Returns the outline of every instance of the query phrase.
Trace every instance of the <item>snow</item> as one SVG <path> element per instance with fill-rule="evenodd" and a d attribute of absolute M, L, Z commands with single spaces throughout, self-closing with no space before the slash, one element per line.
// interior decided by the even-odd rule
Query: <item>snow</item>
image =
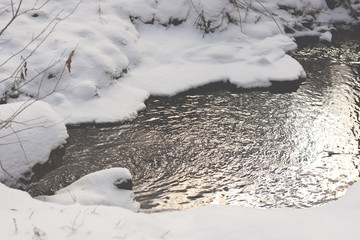
<path fill-rule="evenodd" d="M 238 1 L 238 7 L 227 1 L 178 0 L 174 1 L 134 0 L 113 1 L 109 0 L 91 1 L 50 1 L 42 7 L 43 1 L 23 1 L 20 12 L 33 8 L 37 9 L 22 14 L 5 30 L 0 39 L 1 48 L 0 63 L 0 98 L 6 98 L 8 102 L 14 102 L 37 98 L 49 103 L 56 112 L 68 123 L 93 122 L 110 122 L 134 119 L 139 111 L 145 107 L 144 101 L 152 94 L 170 96 L 215 81 L 229 81 L 240 87 L 250 88 L 271 86 L 270 80 L 295 80 L 305 76 L 304 68 L 286 53 L 297 47 L 290 37 L 305 35 L 319 36 L 321 40 L 331 41 L 332 23 L 343 22 L 351 24 L 356 22 L 344 7 L 339 7 L 332 10 L 328 9 L 324 0 L 310 1 L 287 0 L 271 1 L 252 1 L 250 10 L 243 1 Z M 0 0 L 3 9 L 0 18 L 1 23 L 8 23 L 12 12 L 8 0 Z M 285 28 L 291 31 L 284 36 Z M 306 23 L 310 23 L 311 27 L 305 27 Z M 70 58 L 71 64 L 65 64 Z M 359 8 L 354 2 L 354 8 Z"/>
<path fill-rule="evenodd" d="M 50 1 L 41 7 L 45 1 L 28 0 L 22 2 L 21 15 L 0 35 L 0 101 L 6 99 L 8 103 L 0 106 L 0 181 L 10 186 L 19 186 L 15 178 L 20 178 L 36 164 L 47 162 L 51 150 L 65 144 L 67 136 L 65 123 L 125 121 L 136 117 L 138 111 L 145 107 L 144 101 L 152 94 L 170 96 L 211 82 L 228 80 L 240 87 L 248 88 L 270 86 L 270 80 L 295 80 L 306 76 L 302 66 L 286 53 L 295 49 L 296 45 L 292 37 L 301 36 L 318 36 L 320 40 L 331 41 L 333 24 L 338 23 L 355 24 L 360 22 L 349 15 L 349 10 L 343 7 L 330 10 L 324 0 L 301 0 L 253 1 L 250 10 L 239 0 L 237 8 L 226 0 L 207 1 L 193 0 L 148 0 Z M 114 168 L 90 174 L 58 192 L 53 196 L 43 196 L 33 199 L 25 192 L 11 189 L 0 182 L 0 239 L 7 239 L 223 239 L 358 239 L 357 220 L 360 213 L 360 186 L 357 182 L 342 199 L 324 206 L 308 209 L 274 209 L 264 210 L 232 206 L 214 205 L 178 212 L 147 214 L 137 212 L 138 204 L 134 201 L 132 191 L 116 189 L 113 181 L 132 178 L 126 169 Z M 11 18 L 12 11 L 8 0 L 0 0 L 0 30 Z M 359 10 L 360 4 L 351 0 L 353 9 Z M 16 117 L 7 124 L 10 116 Z"/>
<path fill-rule="evenodd" d="M 24 173 L 31 172 L 31 168 L 38 163 L 42 164 L 48 161 L 51 151 L 66 143 L 66 139 L 68 136 L 66 128 L 63 121 L 53 109 L 47 103 L 40 101 L 29 101 L 4 105 L 0 105 L 0 162 L 2 166 L 0 170 L 0 181 L 12 186 L 18 186 L 19 183 L 13 179 L 25 178 Z M 11 120 L 9 124 L 7 120 Z"/>
<path fill-rule="evenodd" d="M 332 38 L 332 36 L 330 32 L 326 32 L 322 34 L 319 38 L 319 40 L 324 41 L 331 42 Z"/>
<path fill-rule="evenodd" d="M 19 99 L 9 99 L 10 102 L 24 100 L 30 96 L 34 96 L 48 102 L 60 116 L 64 118 L 67 123 L 116 121 L 132 119 L 136 116 L 137 112 L 145 107 L 144 102 L 149 96 L 148 92 L 125 85 L 117 80 L 129 66 L 130 62 L 135 65 L 141 54 L 137 49 L 138 33 L 128 19 L 124 20 L 113 13 L 111 8 L 103 8 L 104 14 L 98 12 L 98 1 L 83 1 L 76 10 L 76 14 L 69 15 L 76 5 L 73 1 L 62 2 L 51 1 L 38 11 L 34 11 L 21 15 L 2 36 L 2 41 L 6 43 L 6 48 L 1 48 L 0 64 L 16 52 L 20 51 L 27 42 L 33 41 L 29 48 L 17 55 L 1 67 L 0 77 L 0 94 L 6 91 L 10 91 L 13 84 L 13 77 L 3 82 L 1 80 L 8 78 L 19 65 L 22 58 L 26 59 L 27 65 L 27 71 L 26 82 L 17 76 L 17 85 L 22 86 L 19 90 L 21 93 Z M 35 1 L 23 1 L 22 10 L 30 9 Z M 70 72 L 65 63 L 73 50 L 74 52 L 71 62 Z M 31 40 L 44 29 L 47 31 L 37 39 Z M 8 14 L 2 14 L 1 23 L 9 18 Z M 47 33 L 51 33 L 42 44 L 38 45 L 44 38 Z M 38 47 L 36 53 L 31 53 L 31 49 Z M 7 1 L 3 1 L 1 5 L 5 6 Z M 59 13 L 58 19 L 52 19 Z M 42 72 L 38 78 L 32 78 Z M 40 1 L 37 6 L 41 5 L 44 1 Z M 53 23 L 46 29 L 48 23 Z M 105 15 L 105 10 L 110 12 Z M 35 12 L 38 17 L 33 17 Z M 51 28 L 58 23 L 54 29 Z M 54 91 L 55 93 L 47 96 Z"/>
<path fill-rule="evenodd" d="M 33 199 L 25 192 L 8 188 L 0 183 L 0 191 L 4 197 L 0 198 L 0 214 L 1 238 L 6 239 L 116 239 L 208 239 L 326 239 L 341 239 L 354 240 L 358 239 L 358 217 L 360 213 L 360 186 L 358 183 L 350 188 L 346 196 L 339 200 L 320 207 L 308 209 L 271 209 L 265 210 L 234 206 L 212 205 L 179 212 L 171 212 L 147 214 L 134 212 L 123 208 L 102 205 L 94 206 L 86 206 L 78 204 L 68 205 L 63 205 L 40 201 Z"/>
<path fill-rule="evenodd" d="M 49 196 L 38 196 L 37 199 L 47 202 L 53 202 L 61 204 L 99 205 L 117 206 L 129 209 L 135 211 L 139 210 L 140 204 L 134 201 L 134 197 L 132 191 L 128 190 L 118 189 L 114 184 L 119 181 L 131 180 L 131 174 L 127 169 L 121 168 L 112 168 L 89 174 L 81 178 L 72 184 L 56 192 L 55 195 Z"/>
<path fill-rule="evenodd" d="M 143 89 L 154 95 L 174 95 L 178 93 L 213 81 L 228 80 L 240 87 L 264 87 L 271 85 L 270 80 L 295 80 L 306 76 L 300 64 L 285 53 L 296 48 L 296 44 L 288 37 L 278 35 L 260 40 L 250 40 L 241 34 L 235 25 L 225 34 L 217 33 L 203 37 L 201 32 L 195 32 L 187 27 L 167 28 L 160 26 L 140 26 L 141 40 L 139 44 L 144 53 L 144 58 L 135 71 L 130 71 L 128 75 L 124 77 L 124 83 L 139 89 Z M 176 42 L 182 37 L 182 41 Z"/>

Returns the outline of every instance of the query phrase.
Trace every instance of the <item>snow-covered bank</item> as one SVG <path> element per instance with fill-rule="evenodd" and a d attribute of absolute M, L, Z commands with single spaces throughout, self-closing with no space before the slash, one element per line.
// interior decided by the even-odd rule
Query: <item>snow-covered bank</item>
<path fill-rule="evenodd" d="M 201 33 L 185 27 L 167 29 L 161 26 L 147 27 L 139 27 L 142 36 L 139 45 L 144 51 L 144 58 L 135 71 L 130 71 L 128 75 L 124 77 L 124 83 L 140 89 L 144 89 L 153 95 L 172 95 L 215 81 L 228 80 L 239 87 L 249 88 L 254 87 L 267 87 L 271 85 L 270 80 L 294 80 L 305 77 L 305 73 L 300 64 L 285 52 L 296 49 L 296 45 L 289 37 L 278 35 L 260 40 L 250 40 L 238 32 L 238 27 L 234 26 L 225 33 L 214 33 L 203 38 Z M 185 36 L 181 41 L 176 41 Z M 164 43 L 159 46 L 159 42 Z"/>
<path fill-rule="evenodd" d="M 267 8 L 274 11 L 276 20 L 284 19 L 291 25 L 277 25 L 273 20 L 256 11 L 241 10 L 242 26 L 231 23 L 238 15 L 237 9 L 232 8 L 228 1 L 207 1 L 206 6 L 199 1 L 141 1 L 83 1 L 75 13 L 59 23 L 41 47 L 26 62 L 26 66 L 20 61 L 32 50 L 27 50 L 7 61 L 7 57 L 17 52 L 52 19 L 59 9 L 65 7 L 62 17 L 71 12 L 76 4 L 68 1 L 51 1 L 42 9 L 23 14 L 1 37 L 1 61 L 0 82 L 1 94 L 7 92 L 9 102 L 19 101 L 38 96 L 48 103 L 69 123 L 92 121 L 117 121 L 135 117 L 138 110 L 144 107 L 143 101 L 151 94 L 171 95 L 183 90 L 217 80 L 229 79 L 240 87 L 268 86 L 270 80 L 293 80 L 305 74 L 300 65 L 285 53 L 295 47 L 291 39 L 278 33 L 292 27 L 294 31 L 291 35 L 314 34 L 329 40 L 331 23 L 316 23 L 314 28 L 298 30 L 298 19 L 286 10 L 273 1 L 263 2 Z M 208 206 L 187 211 L 146 215 L 132 212 L 122 208 L 102 205 L 119 205 L 118 200 L 110 201 L 106 198 L 109 194 L 130 201 L 131 193 L 126 194 L 114 188 L 112 175 L 95 174 L 99 179 L 90 176 L 59 192 L 58 196 L 45 198 L 52 203 L 33 200 L 28 194 L 0 185 L 0 213 L 1 239 L 108 239 L 112 238 L 135 239 L 293 239 L 358 239 L 356 231 L 359 208 L 360 187 L 357 183 L 343 199 L 322 207 L 302 210 L 282 209 L 261 210 L 230 206 Z M 288 0 L 279 2 L 292 6 L 294 10 L 314 10 L 309 16 L 323 19 L 328 16 L 331 22 L 337 16 L 352 21 L 345 8 L 329 9 L 324 5 L 325 1 L 302 1 Z M 45 134 L 50 140 L 44 144 L 33 141 L 40 149 L 34 156 L 51 150 L 53 137 L 59 137 L 62 144 L 67 135 L 62 123 L 50 133 L 42 130 L 38 134 Z M 33 118 L 38 119 L 39 112 L 52 112 L 45 105 L 37 111 L 31 111 Z M 6 149 L 0 156 L 2 161 L 14 155 Z M 11 11 L 8 7 L 8 12 L 1 12 L 0 19 L 5 22 Z M 8 112 L 13 106 L 9 104 L 2 106 L 0 114 Z M 198 9 L 204 9 L 203 20 L 198 21 Z M 231 17 L 224 18 L 221 9 L 227 9 Z M 21 67 L 12 78 L 7 79 L 20 63 Z M 28 121 L 24 118 L 12 123 L 23 125 Z M 16 158 L 10 164 L 20 163 L 21 167 L 27 166 L 18 161 L 24 158 Z M 32 1 L 24 1 L 24 6 L 31 6 Z M 103 204 L 98 206 L 84 206 L 80 204 Z M 154 25 L 145 25 L 141 22 L 154 22 Z M 0 0 L 4 7 L 9 1 Z M 88 190 L 88 182 L 95 184 Z M 58 58 L 59 64 L 52 65 Z M 10 142 L 1 140 L 2 145 Z M 16 167 L 9 169 L 17 172 Z"/>
<path fill-rule="evenodd" d="M 139 110 L 145 107 L 144 102 L 150 94 L 171 95 L 215 81 L 228 80 L 240 87 L 262 87 L 271 85 L 270 80 L 295 80 L 306 75 L 300 65 L 285 53 L 297 47 L 288 36 L 317 35 L 322 39 L 331 40 L 332 23 L 341 22 L 350 24 L 358 22 L 348 14 L 349 10 L 341 6 L 331 10 L 327 6 L 325 0 L 307 1 L 288 0 L 274 1 L 213 1 L 187 0 L 165 1 L 142 0 L 100 1 L 84 1 L 76 2 L 68 0 L 63 2 L 51 1 L 42 6 L 45 1 L 23 1 L 19 15 L 0 36 L 1 51 L 0 60 L 0 99 L 5 99 L 9 102 L 20 101 L 30 98 L 41 98 L 52 106 L 68 123 L 89 122 L 109 122 L 126 120 L 134 118 Z M 0 4 L 4 7 L 0 19 L 4 26 L 10 19 L 13 13 L 8 0 L 1 0 Z M 358 9 L 360 4 L 353 2 L 353 9 Z"/>
<path fill-rule="evenodd" d="M 288 209 L 276 209 L 264 210 L 232 206 L 213 205 L 180 212 L 172 212 L 151 214 L 135 213 L 122 208 L 105 206 L 61 205 L 34 200 L 27 193 L 8 188 L 0 183 L 0 191 L 3 195 L 0 199 L 0 222 L 2 239 L 130 239 L 207 239 L 291 239 L 317 239 L 336 240 L 340 239 L 353 240 L 358 240 L 358 217 L 360 213 L 360 185 L 356 184 L 349 190 L 348 194 L 341 199 L 321 207 L 300 210 Z"/>
<path fill-rule="evenodd" d="M 1 166 L 0 171 L 0 181 L 11 186 L 19 186 L 17 179 L 23 178 L 28 180 L 31 176 L 31 169 L 37 164 L 43 164 L 48 161 L 51 151 L 65 144 L 68 136 L 64 122 L 47 103 L 40 101 L 29 101 L 3 105 L 0 105 L 0 162 Z M 27 177 L 23 174 L 28 173 Z"/>

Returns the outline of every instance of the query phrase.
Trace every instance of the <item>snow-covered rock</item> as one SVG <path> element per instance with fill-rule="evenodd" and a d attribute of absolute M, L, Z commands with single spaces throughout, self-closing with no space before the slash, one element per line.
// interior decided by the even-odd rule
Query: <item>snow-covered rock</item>
<path fill-rule="evenodd" d="M 116 206 L 126 208 L 134 211 L 138 211 L 141 205 L 134 200 L 134 196 L 132 190 L 121 189 L 117 186 L 119 183 L 131 180 L 131 174 L 126 168 L 111 168 L 86 175 L 70 185 L 56 192 L 55 195 L 49 196 L 39 196 L 35 198 L 39 200 L 61 204 L 99 205 Z"/>
<path fill-rule="evenodd" d="M 49 104 L 41 101 L 28 101 L 9 104 L 0 105 L 0 161 L 1 165 L 0 172 L 0 181 L 10 186 L 19 186 L 18 178 L 26 178 L 23 173 L 31 173 L 31 169 L 38 163 L 42 164 L 48 161 L 51 151 L 66 143 L 68 135 L 63 119 L 59 117 L 57 113 L 53 110 Z"/>

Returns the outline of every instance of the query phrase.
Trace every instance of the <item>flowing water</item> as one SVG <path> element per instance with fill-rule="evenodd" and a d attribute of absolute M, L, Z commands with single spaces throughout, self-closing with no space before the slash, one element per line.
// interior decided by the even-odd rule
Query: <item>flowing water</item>
<path fill-rule="evenodd" d="M 74 127 L 68 129 L 69 137 L 63 164 L 55 171 L 49 173 L 32 185 L 30 190 L 33 194 L 50 193 L 69 184 L 85 174 L 110 167 L 126 167 L 132 172 L 136 199 L 140 202 L 143 211 L 158 211 L 190 208 L 196 206 L 219 203 L 258 207 L 308 207 L 322 204 L 341 197 L 350 185 L 359 179 L 359 97 L 360 93 L 359 72 L 360 41 L 352 39 L 344 39 L 330 46 L 319 44 L 296 51 L 293 55 L 304 67 L 308 75 L 297 91 L 288 93 L 275 93 L 263 90 L 245 91 L 237 90 L 227 84 L 215 84 L 170 98 L 152 97 L 146 103 L 147 107 L 134 121 L 120 124 Z"/>

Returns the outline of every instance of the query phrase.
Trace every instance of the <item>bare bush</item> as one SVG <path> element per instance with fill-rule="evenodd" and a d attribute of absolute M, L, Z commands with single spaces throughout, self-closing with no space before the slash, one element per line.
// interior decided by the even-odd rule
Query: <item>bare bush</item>
<path fill-rule="evenodd" d="M 269 17 L 268 18 L 272 19 L 278 28 L 280 33 L 283 34 L 283 31 L 271 12 L 258 0 L 251 1 L 241 0 L 228 0 L 232 7 L 231 10 L 235 9 L 237 13 L 237 16 L 234 16 L 230 10 L 225 8 L 221 10 L 220 14 L 214 18 L 215 17 L 207 17 L 205 11 L 195 4 L 193 0 L 188 0 L 190 5 L 196 12 L 198 16 L 194 24 L 201 30 L 206 33 L 214 32 L 222 27 L 225 19 L 230 23 L 237 25 L 239 25 L 241 32 L 244 30 L 242 26 L 247 13 L 250 11 L 258 12 L 261 16 Z M 242 17 L 243 14 L 245 17 Z"/>
<path fill-rule="evenodd" d="M 20 130 L 14 130 L 11 125 L 14 123 L 20 124 L 16 119 L 21 113 L 37 101 L 41 100 L 55 93 L 66 69 L 70 72 L 71 66 L 71 62 L 75 49 L 71 53 L 65 63 L 64 58 L 64 53 L 55 60 L 51 60 L 49 64 L 32 76 L 28 76 L 28 60 L 34 55 L 53 32 L 56 26 L 71 16 L 83 0 L 79 0 L 71 12 L 67 14 L 63 14 L 63 10 L 60 10 L 54 15 L 40 32 L 32 36 L 28 42 L 24 42 L 23 46 L 14 53 L 8 56 L 3 56 L 3 59 L 0 63 L 0 70 L 6 66 L 12 59 L 20 58 L 20 62 L 11 73 L 7 76 L 0 78 L 0 84 L 6 84 L 12 86 L 3 92 L 0 92 L 0 104 L 6 103 L 9 98 L 17 98 L 21 93 L 21 89 L 34 81 L 38 81 L 36 95 L 30 96 L 31 100 L 23 102 L 19 108 L 15 110 L 12 114 L 5 119 L 0 119 L 0 132 L 4 129 L 11 129 L 10 133 L 0 135 L 0 140 L 4 139 L 10 135 L 15 135 L 18 140 L 16 143 L 2 142 L 0 145 L 15 144 L 19 144 L 27 160 L 26 152 L 22 146 L 21 140 L 18 136 L 19 132 L 24 131 L 38 127 L 43 127 L 40 123 L 35 126 L 31 124 L 21 123 L 24 127 Z M 45 7 L 49 0 L 39 1 L 41 0 L 35 0 L 31 8 L 23 9 L 23 0 L 19 0 L 16 4 L 14 0 L 9 0 L 9 5 L 0 8 L 0 13 L 10 12 L 10 19 L 2 26 L 0 26 L 0 45 L 5 45 L 8 41 L 2 38 L 6 32 L 11 31 L 12 24 L 23 15 L 28 13 L 33 14 Z M 47 77 L 50 70 L 57 64 L 62 64 L 63 67 L 59 77 L 56 80 L 53 88 L 49 90 L 46 94 L 40 95 L 41 90 L 44 81 Z M 24 183 L 12 176 L 10 172 L 5 169 L 0 158 L 0 169 L 6 174 L 20 185 L 24 187 Z"/>

